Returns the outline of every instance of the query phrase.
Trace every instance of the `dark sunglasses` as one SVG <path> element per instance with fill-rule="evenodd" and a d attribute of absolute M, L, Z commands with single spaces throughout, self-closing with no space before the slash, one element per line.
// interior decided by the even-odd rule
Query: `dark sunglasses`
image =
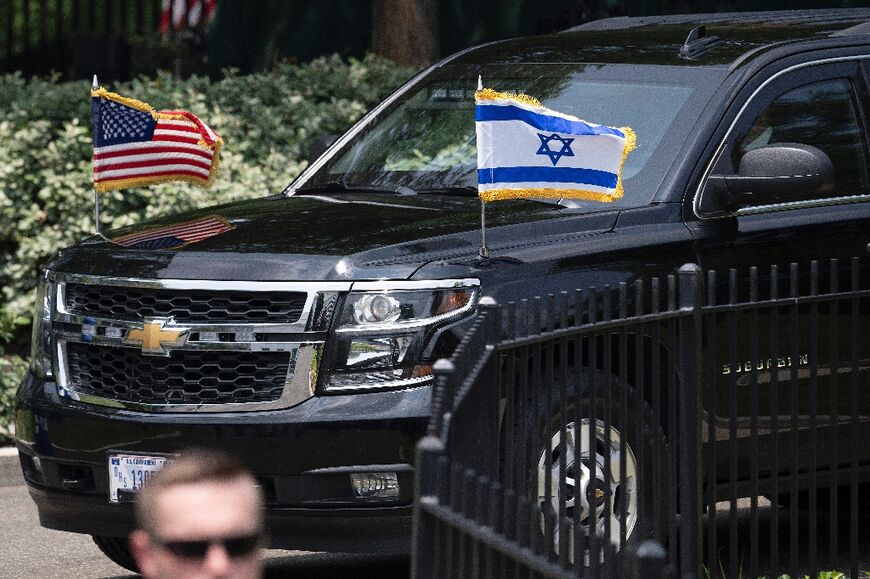
<path fill-rule="evenodd" d="M 198 540 L 181 540 L 175 541 L 171 540 L 165 541 L 158 538 L 152 538 L 156 543 L 177 557 L 192 559 L 203 559 L 212 545 L 221 545 L 230 558 L 246 557 L 259 547 L 262 537 L 260 532 L 248 535 Z"/>

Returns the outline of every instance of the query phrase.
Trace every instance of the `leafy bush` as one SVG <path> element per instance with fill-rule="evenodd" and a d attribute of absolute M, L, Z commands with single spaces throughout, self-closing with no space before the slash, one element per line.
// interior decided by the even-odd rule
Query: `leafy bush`
<path fill-rule="evenodd" d="M 17 387 L 23 377 L 27 367 L 27 363 L 23 358 L 16 356 L 0 356 L 0 446 L 12 438 L 12 434 L 10 426 L 13 418 L 14 398 Z"/>
<path fill-rule="evenodd" d="M 240 199 L 261 196 L 279 191 L 305 167 L 308 146 L 315 137 L 328 133 L 341 133 L 411 73 L 377 57 L 345 61 L 334 55 L 302 65 L 279 64 L 269 73 L 240 76 L 231 72 L 215 83 L 201 76 L 178 81 L 166 73 L 105 88 L 147 102 L 156 108 L 184 108 L 201 117 L 225 138 L 218 181 L 209 191 L 185 184 L 166 184 L 139 190 L 106 193 L 102 198 L 103 228 L 120 227 L 159 215 Z M 0 348 L 6 343 L 10 352 L 25 353 L 34 292 L 36 267 L 58 249 L 88 237 L 93 232 L 93 198 L 90 161 L 92 153 L 89 82 L 60 83 L 53 79 L 26 80 L 17 75 L 0 76 L 0 92 L 5 98 L 0 115 L 0 297 Z M 11 342 L 7 337 L 14 326 L 18 327 Z"/>

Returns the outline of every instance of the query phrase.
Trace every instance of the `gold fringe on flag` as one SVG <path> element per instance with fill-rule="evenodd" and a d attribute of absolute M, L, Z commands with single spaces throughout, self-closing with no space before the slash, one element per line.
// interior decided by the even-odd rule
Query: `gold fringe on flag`
<path fill-rule="evenodd" d="M 206 149 L 214 150 L 214 157 L 208 179 L 184 175 L 177 175 L 121 179 L 94 184 L 94 190 L 100 193 L 104 193 L 109 191 L 169 182 L 183 181 L 207 188 L 213 184 L 216 178 L 220 162 L 220 151 L 224 140 L 217 134 L 214 142 L 210 144 L 202 137 L 197 144 Z M 174 113 L 158 112 L 149 104 L 139 100 L 123 96 L 100 87 L 91 91 L 91 97 L 103 98 L 114 101 L 137 110 L 151 114 L 155 120 L 181 120 L 199 126 L 184 114 Z"/>

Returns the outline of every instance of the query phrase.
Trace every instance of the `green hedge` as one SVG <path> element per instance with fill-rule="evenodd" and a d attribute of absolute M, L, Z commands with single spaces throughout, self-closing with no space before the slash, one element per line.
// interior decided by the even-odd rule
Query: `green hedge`
<path fill-rule="evenodd" d="M 28 364 L 23 358 L 16 356 L 0 356 L 0 446 L 12 440 L 12 432 L 10 427 L 13 418 L 14 398 L 18 384 L 24 376 Z"/>
<path fill-rule="evenodd" d="M 204 190 L 180 182 L 103 195 L 103 228 L 120 227 L 159 215 L 240 199 L 262 196 L 280 191 L 305 167 L 308 147 L 313 138 L 326 133 L 341 133 L 413 72 L 374 56 L 349 61 L 333 56 L 302 65 L 277 64 L 271 72 L 244 76 L 229 73 L 222 80 L 213 82 L 201 76 L 179 81 L 166 74 L 105 87 L 109 90 L 147 102 L 156 108 L 184 108 L 201 117 L 224 138 L 219 177 L 212 189 Z M 89 82 L 58 82 L 54 79 L 24 79 L 18 75 L 0 76 L 0 243 L 0 427 L 8 404 L 8 395 L 20 377 L 21 355 L 26 354 L 34 293 L 36 267 L 58 249 L 81 240 L 93 233 L 93 192 L 91 186 L 91 159 L 92 151 Z"/>

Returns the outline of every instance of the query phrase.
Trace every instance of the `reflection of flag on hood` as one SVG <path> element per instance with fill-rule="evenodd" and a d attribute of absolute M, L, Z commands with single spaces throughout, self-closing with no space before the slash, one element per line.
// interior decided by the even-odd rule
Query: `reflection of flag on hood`
<path fill-rule="evenodd" d="M 567 198 L 610 202 L 623 196 L 621 172 L 625 158 L 635 145 L 635 134 L 629 127 L 616 128 L 592 124 L 573 116 L 548 109 L 531 97 L 497 92 L 491 89 L 483 89 L 476 92 L 476 130 L 477 136 L 479 196 L 485 201 L 519 198 Z"/>
<path fill-rule="evenodd" d="M 97 192 L 141 186 L 168 181 L 182 180 L 208 187 L 215 178 L 222 139 L 203 122 L 191 113 L 184 111 L 154 111 L 147 103 L 123 97 L 100 88 L 92 91 L 94 138 L 94 187 Z"/>
<path fill-rule="evenodd" d="M 212 215 L 194 220 L 151 229 L 126 235 L 112 239 L 114 243 L 127 247 L 142 249 L 177 249 L 191 243 L 197 242 L 234 229 L 234 226 L 222 217 Z"/>

